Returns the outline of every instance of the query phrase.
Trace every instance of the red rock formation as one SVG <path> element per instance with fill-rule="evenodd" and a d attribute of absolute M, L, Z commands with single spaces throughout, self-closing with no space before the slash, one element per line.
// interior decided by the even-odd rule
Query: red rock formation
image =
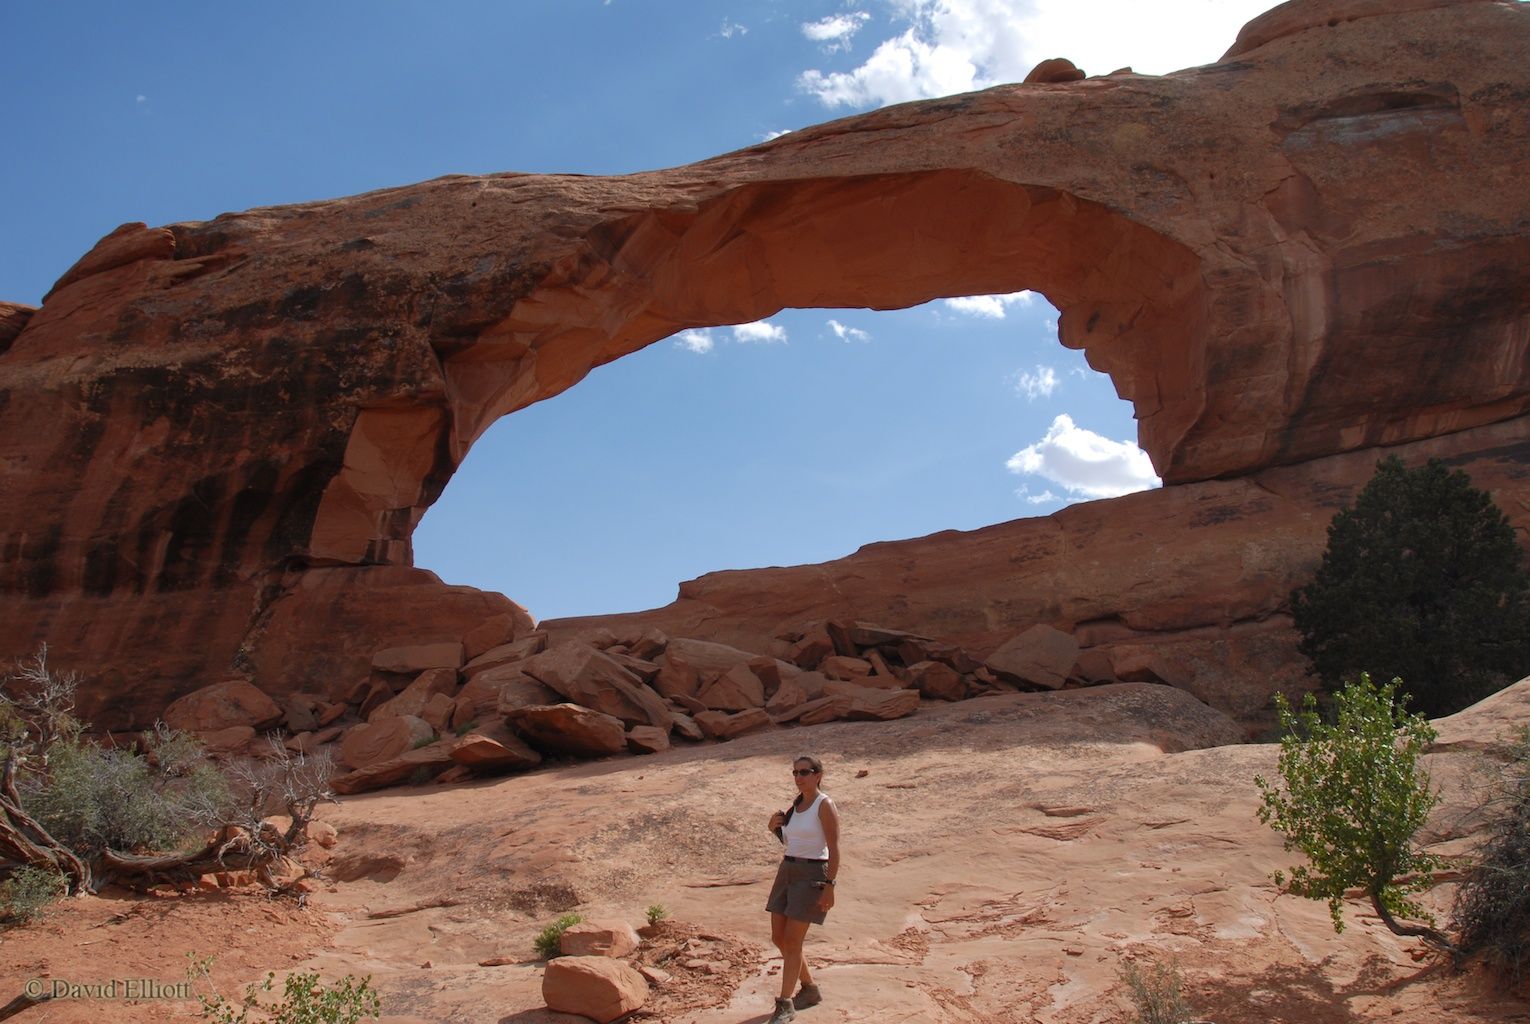
<path fill-rule="evenodd" d="M 105 726 L 145 720 L 172 697 L 240 670 L 273 694 L 351 685 L 378 646 L 462 639 L 510 605 L 407 569 L 411 531 L 473 442 L 493 420 L 573 385 L 591 369 L 685 328 L 757 320 L 785 306 L 903 307 L 946 295 L 1038 289 L 1061 309 L 1060 334 L 1135 404 L 1141 442 L 1169 484 L 1193 485 L 921 545 L 920 551 L 991 550 L 964 592 L 871 593 L 852 616 L 914 627 L 942 639 L 1004 638 L 1037 621 L 1075 622 L 1120 646 L 1145 632 L 1223 629 L 1183 658 L 1259 659 L 1257 638 L 1227 649 L 1229 622 L 1266 632 L 1291 565 L 1310 562 L 1329 500 L 1297 470 L 1279 518 L 1260 508 L 1260 484 L 1276 467 L 1497 425 L 1494 443 L 1521 444 L 1530 396 L 1530 198 L 1519 179 L 1530 156 L 1530 8 L 1506 2 L 1301 0 L 1252 22 L 1221 63 L 1162 77 L 1121 74 L 1064 84 L 1018 85 L 875 111 L 679 169 L 611 178 L 511 175 L 448 178 L 341 200 L 251 211 L 204 223 L 119 227 L 69 270 L 38 309 L 0 308 L 0 647 L 18 654 L 41 639 L 95 680 L 81 710 Z M 1229 508 L 1276 531 L 1276 569 L 1265 569 L 1266 540 L 1249 535 L 1246 563 L 1209 551 L 1195 516 Z M 1052 557 L 1083 590 L 1014 597 L 992 570 Z M 1108 582 L 1114 557 L 1163 598 L 1157 606 Z M 720 602 L 732 579 L 689 585 L 680 602 Z M 793 612 L 825 601 L 815 585 L 787 602 Z M 916 577 L 948 579 L 921 554 Z M 754 637 L 762 620 L 723 626 Z M 863 561 L 900 557 L 870 548 Z"/>
<path fill-rule="evenodd" d="M 1264 720 L 1272 692 L 1300 693 L 1310 686 L 1285 606 L 1291 588 L 1309 580 L 1322 551 L 1329 519 L 1371 477 L 1379 452 L 1361 451 L 1263 471 L 1235 480 L 1193 483 L 1072 506 L 1052 515 L 904 541 L 871 544 L 844 558 L 816 565 L 716 572 L 683 584 L 677 601 L 660 609 L 624 615 L 542 622 L 555 641 L 596 624 L 626 632 L 655 626 L 674 636 L 702 635 L 744 649 L 769 650 L 773 638 L 825 619 L 858 619 L 937 636 L 985 656 L 1032 624 L 1044 623 L 1074 634 L 1084 648 L 1110 656 L 1116 678 L 1174 683 L 1245 723 Z M 1476 485 L 1490 491 L 1530 546 L 1530 418 L 1524 418 L 1391 449 L 1411 464 L 1434 456 L 1469 471 Z"/>

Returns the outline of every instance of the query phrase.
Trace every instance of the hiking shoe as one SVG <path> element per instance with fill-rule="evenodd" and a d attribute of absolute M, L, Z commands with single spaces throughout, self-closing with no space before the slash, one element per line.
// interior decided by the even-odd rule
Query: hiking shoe
<path fill-rule="evenodd" d="M 801 1010 L 814 1006 L 823 1000 L 817 984 L 803 984 L 792 1001 L 795 1009 Z"/>
<path fill-rule="evenodd" d="M 785 1024 L 795 1019 L 793 1002 L 791 998 L 778 997 L 775 1002 L 775 1011 L 766 1024 Z"/>

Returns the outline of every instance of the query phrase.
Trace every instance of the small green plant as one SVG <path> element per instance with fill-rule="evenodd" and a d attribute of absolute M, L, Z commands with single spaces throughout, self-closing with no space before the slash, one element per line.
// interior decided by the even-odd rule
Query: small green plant
<path fill-rule="evenodd" d="M 26 866 L 15 870 L 5 882 L 0 884 L 0 925 L 21 924 L 40 916 L 44 908 L 64 893 L 66 885 L 62 876 L 57 872 Z"/>
<path fill-rule="evenodd" d="M 274 990 L 275 972 L 268 974 L 262 983 L 247 986 L 243 999 L 236 1003 L 217 993 L 198 995 L 203 1017 L 220 1024 L 247 1024 L 253 1011 L 257 1019 L 272 1024 L 356 1024 L 360 1021 L 377 1019 L 381 1013 L 381 1003 L 369 976 L 359 979 L 350 974 L 328 985 L 322 984 L 317 973 L 294 972 L 286 977 L 280 1001 L 264 998 Z M 213 958 L 193 959 L 187 975 L 195 982 L 208 981 Z"/>
<path fill-rule="evenodd" d="M 1138 1024 L 1192 1024 L 1193 1012 L 1183 994 L 1183 977 L 1176 963 L 1151 960 L 1144 969 L 1128 959 L 1118 967 L 1117 976 L 1127 988 L 1129 997 L 1136 1011 Z"/>
<path fill-rule="evenodd" d="M 1277 711 L 1283 732 L 1278 763 L 1281 786 L 1256 777 L 1261 796 L 1259 819 L 1284 835 L 1285 849 L 1302 853 L 1309 862 L 1293 868 L 1273 873 L 1274 882 L 1299 896 L 1327 901 L 1335 931 L 1344 931 L 1342 908 L 1346 890 L 1361 889 L 1370 899 L 1379 917 L 1395 934 L 1419 937 L 1443 949 L 1453 949 L 1424 909 L 1409 897 L 1433 884 L 1429 874 L 1441 864 L 1438 858 L 1415 849 L 1412 841 L 1439 797 L 1418 759 L 1437 734 L 1426 718 L 1404 711 L 1405 698 L 1397 698 L 1399 679 L 1378 687 L 1364 674 L 1336 694 L 1333 723 L 1324 722 L 1310 693 L 1297 712 L 1282 695 L 1277 697 Z M 1428 924 L 1404 924 L 1396 916 L 1413 918 Z"/>
<path fill-rule="evenodd" d="M 656 903 L 649 906 L 646 911 L 646 917 L 647 921 L 650 926 L 655 925 L 669 917 L 669 910 L 661 904 Z"/>
<path fill-rule="evenodd" d="M 1530 977 L 1530 730 L 1522 731 L 1513 747 L 1500 779 L 1493 785 L 1485 840 L 1478 852 L 1478 858 L 1457 891 L 1451 923 L 1463 953 L 1479 955 L 1515 987 Z"/>
<path fill-rule="evenodd" d="M 583 918 L 578 914 L 565 914 L 543 929 L 534 940 L 534 946 L 537 953 L 542 959 L 551 959 L 561 954 L 561 939 L 563 934 L 569 927 L 582 922 Z"/>

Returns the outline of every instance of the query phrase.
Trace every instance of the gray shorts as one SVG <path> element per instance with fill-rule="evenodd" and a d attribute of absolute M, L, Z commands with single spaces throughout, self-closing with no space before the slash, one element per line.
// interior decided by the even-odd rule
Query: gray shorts
<path fill-rule="evenodd" d="M 789 918 L 821 925 L 826 917 L 826 912 L 817 908 L 823 890 L 816 884 L 827 879 L 827 861 L 791 861 L 783 860 L 778 869 L 765 908 L 769 912 L 783 914 Z"/>

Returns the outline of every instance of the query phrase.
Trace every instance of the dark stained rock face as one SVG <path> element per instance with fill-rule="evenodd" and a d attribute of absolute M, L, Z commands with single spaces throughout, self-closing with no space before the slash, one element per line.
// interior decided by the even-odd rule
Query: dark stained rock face
<path fill-rule="evenodd" d="M 227 215 L 210 222 L 117 228 L 63 276 L 39 309 L 0 303 L 0 652 L 22 654 L 41 640 L 91 680 L 80 710 L 103 727 L 146 723 L 174 697 L 239 674 L 272 693 L 332 692 L 363 677 L 376 648 L 457 641 L 514 606 L 410 569 L 410 534 L 473 442 L 494 420 L 574 385 L 590 370 L 685 328 L 757 320 L 785 306 L 904 307 L 945 295 L 1039 289 L 1061 310 L 1060 333 L 1134 403 L 1143 444 L 1169 488 L 918 545 L 924 567 L 961 548 L 997 546 L 964 593 L 871 593 L 850 615 L 975 646 L 1045 622 L 1077 632 L 1084 647 L 1194 640 L 1181 662 L 1290 657 L 1288 640 L 1227 648 L 1232 632 L 1283 637 L 1280 588 L 1314 559 L 1333 500 L 1365 479 L 1377 446 L 1446 445 L 1523 525 L 1525 416 L 1530 407 L 1530 196 L 1521 179 L 1530 159 L 1530 6 L 1495 2 L 1299 0 L 1252 22 L 1222 62 L 1164 77 L 1129 75 L 1016 85 L 857 115 L 683 168 L 611 178 L 516 175 L 452 177 L 350 198 Z M 714 639 L 737 642 L 831 601 L 812 585 L 767 613 L 732 604 L 722 575 L 686 586 L 679 606 L 724 608 Z M 999 596 L 1025 566 L 1061 565 L 1058 586 L 1109 576 L 1113 557 L 1164 597 L 1156 607 L 1123 584 L 1012 599 Z M 1249 536 L 1236 568 L 1204 540 L 1256 522 L 1274 538 Z M 1132 530 L 1151 521 L 1159 566 Z M 894 557 L 880 545 L 855 558 Z"/>

